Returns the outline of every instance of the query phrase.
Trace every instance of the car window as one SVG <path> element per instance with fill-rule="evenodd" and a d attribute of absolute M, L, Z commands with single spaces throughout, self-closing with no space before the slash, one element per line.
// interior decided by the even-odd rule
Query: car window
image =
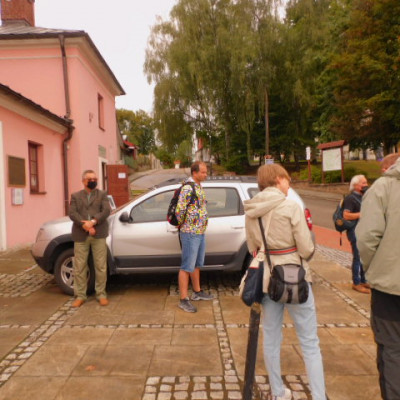
<path fill-rule="evenodd" d="M 258 193 L 259 193 L 259 188 L 255 188 L 257 187 L 253 188 L 249 188 L 248 191 L 249 197 L 252 198 Z"/>
<path fill-rule="evenodd" d="M 243 209 L 239 195 L 236 189 L 232 188 L 221 188 L 205 188 L 206 197 L 207 201 L 207 209 L 209 217 L 231 216 L 243 214 Z"/>
<path fill-rule="evenodd" d="M 131 211 L 131 217 L 133 222 L 136 223 L 163 221 L 167 221 L 167 213 L 169 205 L 175 191 L 171 190 L 169 191 L 163 192 L 155 195 L 145 200 L 139 204 L 134 207 Z"/>

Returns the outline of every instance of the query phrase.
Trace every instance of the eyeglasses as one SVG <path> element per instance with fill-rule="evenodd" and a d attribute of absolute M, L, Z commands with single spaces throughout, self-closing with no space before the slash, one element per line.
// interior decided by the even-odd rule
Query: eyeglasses
<path fill-rule="evenodd" d="M 87 178 L 85 179 L 89 182 L 96 182 L 99 180 L 96 178 Z"/>

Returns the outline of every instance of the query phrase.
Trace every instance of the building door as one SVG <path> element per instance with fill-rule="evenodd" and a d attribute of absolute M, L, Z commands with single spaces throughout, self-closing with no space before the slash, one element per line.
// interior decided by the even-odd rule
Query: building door
<path fill-rule="evenodd" d="M 107 165 L 107 178 L 108 194 L 113 196 L 114 201 L 117 207 L 122 205 L 129 201 L 129 190 L 128 171 L 128 167 L 125 165 Z"/>

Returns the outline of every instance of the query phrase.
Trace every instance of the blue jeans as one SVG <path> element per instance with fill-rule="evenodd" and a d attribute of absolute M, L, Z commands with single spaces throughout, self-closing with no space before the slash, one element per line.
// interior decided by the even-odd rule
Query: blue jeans
<path fill-rule="evenodd" d="M 347 237 L 349 241 L 351 244 L 353 256 L 352 267 L 352 276 L 353 284 L 357 285 L 361 283 L 366 283 L 366 281 L 360 258 L 359 250 L 358 250 L 356 241 L 355 228 L 354 229 L 348 230 L 347 233 Z"/>
<path fill-rule="evenodd" d="M 317 323 L 313 293 L 310 284 L 309 298 L 304 304 L 284 304 L 275 302 L 270 299 L 268 295 L 265 295 L 262 302 L 263 310 L 262 321 L 263 319 L 264 345 L 264 358 L 269 377 L 272 394 L 276 396 L 283 396 L 284 392 L 284 386 L 281 375 L 280 355 L 282 338 L 282 328 L 284 309 L 287 309 L 293 321 L 301 347 L 311 390 L 313 400 L 326 400 L 324 377 L 322 358 L 319 345 L 319 339 L 317 333 Z"/>
<path fill-rule="evenodd" d="M 192 233 L 180 232 L 180 236 L 182 248 L 182 254 L 181 269 L 187 272 L 192 273 L 196 267 L 201 267 L 204 265 L 205 253 L 205 234 L 196 234 Z"/>

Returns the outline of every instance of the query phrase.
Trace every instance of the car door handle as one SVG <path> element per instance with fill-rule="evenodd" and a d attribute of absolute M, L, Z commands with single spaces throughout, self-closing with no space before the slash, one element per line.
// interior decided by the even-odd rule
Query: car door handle
<path fill-rule="evenodd" d="M 179 232 L 179 230 L 175 227 L 167 227 L 167 232 L 173 233 L 175 234 Z"/>
<path fill-rule="evenodd" d="M 231 228 L 234 229 L 244 229 L 244 226 L 242 225 L 232 225 Z"/>

